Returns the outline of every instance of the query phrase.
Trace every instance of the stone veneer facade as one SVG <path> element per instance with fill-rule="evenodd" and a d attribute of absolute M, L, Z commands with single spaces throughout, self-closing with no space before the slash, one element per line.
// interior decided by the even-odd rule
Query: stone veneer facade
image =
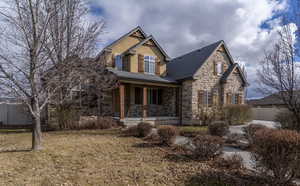
<path fill-rule="evenodd" d="M 196 118 L 199 111 L 198 98 L 198 91 L 201 90 L 213 92 L 212 91 L 218 92 L 219 96 L 219 103 L 224 106 L 225 102 L 225 97 L 227 93 L 238 94 L 242 95 L 242 103 L 244 103 L 244 88 L 242 85 L 242 80 L 239 74 L 233 72 L 227 79 L 226 83 L 221 83 L 220 79 L 223 75 L 214 75 L 214 68 L 215 62 L 220 62 L 224 63 L 223 72 L 227 70 L 230 64 L 230 60 L 227 55 L 223 50 L 219 50 L 211 56 L 202 66 L 196 73 L 194 76 L 194 80 L 187 80 L 182 83 L 182 124 L 200 124 L 200 121 Z"/>
<path fill-rule="evenodd" d="M 172 88 L 168 87 L 169 88 L 161 88 L 162 90 L 162 103 L 161 105 L 157 105 L 149 104 L 147 107 L 147 116 L 150 117 L 157 117 L 161 116 L 170 117 L 175 117 L 176 115 L 176 88 Z M 142 105 L 140 105 L 134 104 L 134 91 L 131 91 L 132 95 L 130 100 L 127 100 L 130 102 L 129 106 L 127 102 L 127 108 L 126 117 L 142 117 Z"/>

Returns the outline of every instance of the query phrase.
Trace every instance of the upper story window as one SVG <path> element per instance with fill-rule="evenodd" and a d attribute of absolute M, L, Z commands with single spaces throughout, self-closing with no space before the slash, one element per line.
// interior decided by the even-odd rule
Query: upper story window
<path fill-rule="evenodd" d="M 116 67 L 118 70 L 122 70 L 123 68 L 122 56 L 121 55 L 117 55 L 115 59 L 115 63 Z"/>
<path fill-rule="evenodd" d="M 223 63 L 219 62 L 220 63 L 217 63 L 216 69 L 217 75 L 221 75 L 223 72 Z"/>
<path fill-rule="evenodd" d="M 155 74 L 155 57 L 153 56 L 144 56 L 144 72 L 147 73 L 151 74 Z"/>

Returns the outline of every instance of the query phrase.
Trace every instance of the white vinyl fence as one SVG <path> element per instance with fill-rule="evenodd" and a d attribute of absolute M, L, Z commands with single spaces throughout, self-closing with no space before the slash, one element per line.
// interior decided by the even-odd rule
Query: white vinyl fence
<path fill-rule="evenodd" d="M 287 109 L 286 108 L 272 107 L 254 107 L 253 109 L 252 107 L 253 119 L 256 120 L 262 120 L 271 121 L 275 121 L 276 117 L 277 114 L 281 112 L 287 111 Z"/>
<path fill-rule="evenodd" d="M 4 103 L 0 103 L 0 121 L 2 125 L 28 125 L 32 124 L 32 121 L 30 113 L 27 111 L 25 106 L 21 104 Z"/>

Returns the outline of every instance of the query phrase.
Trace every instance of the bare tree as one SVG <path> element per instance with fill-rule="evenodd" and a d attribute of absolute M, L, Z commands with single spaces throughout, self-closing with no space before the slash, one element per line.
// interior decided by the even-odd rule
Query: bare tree
<path fill-rule="evenodd" d="M 288 109 L 292 112 L 296 119 L 298 124 L 300 124 L 300 94 L 299 90 L 300 86 L 300 67 L 296 60 L 297 55 L 296 51 L 294 34 L 291 25 L 286 25 L 278 32 L 279 38 L 271 51 L 266 52 L 264 60 L 260 63 L 260 67 L 257 72 L 258 76 L 258 80 L 259 86 L 258 90 L 264 94 L 273 94 L 286 105 Z"/>
<path fill-rule="evenodd" d="M 101 109 L 101 102 L 103 98 L 104 93 L 112 90 L 118 87 L 119 83 L 116 75 L 109 71 L 106 67 L 106 60 L 99 58 L 89 58 L 81 59 L 77 56 L 67 57 L 65 62 L 57 64 L 54 69 L 48 70 L 46 77 L 43 82 L 55 82 L 54 87 L 60 87 L 59 91 L 53 96 L 50 103 L 56 105 L 56 109 L 58 109 L 58 112 L 62 112 L 69 111 L 68 109 L 72 109 L 71 107 L 75 105 L 78 100 L 81 101 L 83 100 L 89 102 L 86 98 L 90 96 L 96 97 L 97 101 L 97 105 L 98 109 L 97 114 L 99 116 L 103 113 Z M 80 94 L 84 93 L 85 97 L 75 98 L 72 96 L 74 91 L 80 91 Z M 60 128 L 66 128 L 65 123 L 63 123 L 67 121 L 62 121 L 58 124 Z M 71 117 L 66 119 L 71 120 Z M 63 119 L 62 117 L 57 119 Z"/>
<path fill-rule="evenodd" d="M 55 13 L 49 24 L 48 31 L 49 36 L 47 44 L 46 43 L 47 54 L 57 72 L 61 71 L 61 67 L 68 65 L 73 64 L 71 66 L 75 68 L 72 73 L 72 77 L 81 81 L 76 83 L 88 82 L 92 75 L 88 76 L 82 72 L 78 72 L 78 69 L 84 71 L 82 67 L 79 67 L 76 63 L 76 61 L 81 61 L 73 56 L 77 56 L 82 60 L 86 61 L 85 59 L 94 54 L 96 48 L 99 41 L 99 36 L 102 32 L 104 24 L 103 20 L 99 19 L 97 21 L 87 22 L 89 14 L 87 6 L 85 5 L 86 1 L 80 0 L 62 0 L 55 3 L 50 2 L 48 6 L 50 11 L 54 10 Z M 70 99 L 71 92 L 73 91 L 74 81 L 65 81 L 66 73 L 58 73 L 57 76 L 58 84 L 65 83 L 58 91 L 59 96 L 57 96 L 52 100 L 52 104 L 60 114 L 57 115 L 59 126 L 64 126 L 64 120 L 59 118 L 64 118 L 64 113 L 68 111 L 74 104 L 74 99 Z M 100 73 L 98 68 L 98 77 L 94 76 L 93 79 L 99 79 L 105 74 L 104 71 L 105 67 L 103 61 L 96 65 L 99 68 L 103 69 Z M 97 85 L 103 87 L 96 87 L 102 89 L 106 89 L 107 84 L 103 83 Z M 85 64 L 84 68 L 95 68 L 97 67 Z M 93 71 L 95 69 L 89 69 L 89 71 Z"/>
<path fill-rule="evenodd" d="M 0 78 L 2 91 L 11 96 L 19 97 L 28 107 L 33 117 L 34 121 L 32 143 L 33 149 L 37 150 L 41 149 L 41 114 L 43 109 L 46 105 L 52 93 L 48 91 L 46 86 L 42 87 L 40 79 L 44 71 L 47 70 L 47 57 L 44 53 L 44 47 L 47 40 L 47 30 L 50 20 L 54 13 L 50 11 L 44 11 L 46 5 L 45 1 L 33 0 L 22 0 L 24 1 L 15 0 L 6 2 L 6 7 L 2 8 L 0 12 L 1 16 L 1 39 L 3 42 L 0 47 Z"/>
<path fill-rule="evenodd" d="M 41 149 L 41 114 L 50 100 L 59 94 L 63 97 L 67 97 L 68 91 L 75 87 L 78 82 L 78 77 L 87 78 L 92 77 L 83 75 L 83 71 L 93 71 L 98 73 L 98 79 L 102 79 L 102 83 L 106 82 L 104 76 L 109 74 L 101 64 L 91 67 L 92 62 L 88 65 L 79 65 L 87 55 L 91 55 L 101 31 L 103 24 L 99 22 L 92 24 L 85 24 L 82 19 L 88 13 L 82 0 L 6 0 L 6 7 L 0 9 L 1 32 L 0 57 L 0 86 L 2 93 L 19 98 L 27 105 L 34 120 L 32 136 L 32 146 L 33 150 L 37 150 Z M 95 59 L 93 65 L 100 60 Z M 95 70 L 96 66 L 100 68 Z"/>

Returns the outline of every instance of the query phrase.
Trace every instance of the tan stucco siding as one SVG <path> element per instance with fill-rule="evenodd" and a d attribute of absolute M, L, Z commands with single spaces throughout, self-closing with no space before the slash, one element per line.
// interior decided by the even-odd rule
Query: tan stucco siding
<path fill-rule="evenodd" d="M 165 75 L 166 73 L 166 63 L 164 59 L 165 59 L 161 52 L 160 51 L 152 42 L 148 42 L 147 44 L 151 44 L 153 46 L 147 45 L 142 45 L 135 49 L 136 53 L 132 55 L 128 56 L 130 61 L 129 66 L 130 72 L 138 72 L 138 54 L 141 54 L 145 56 L 150 55 L 148 56 L 153 56 L 160 59 L 160 75 Z M 129 36 L 119 41 L 111 47 L 111 51 L 112 52 L 104 54 L 106 55 L 106 59 L 108 64 L 111 64 L 112 56 L 112 55 L 116 55 L 115 56 L 124 52 L 133 46 L 141 42 L 144 39 L 136 37 Z"/>
<path fill-rule="evenodd" d="M 131 56 L 131 72 L 138 72 L 138 54 L 141 54 L 145 56 L 153 56 L 160 59 L 160 73 L 161 75 L 166 73 L 166 64 L 164 60 L 164 57 L 158 49 L 157 47 L 153 46 L 144 45 L 139 47 L 136 50 L 136 54 Z"/>
<path fill-rule="evenodd" d="M 113 55 L 114 54 L 120 54 L 124 52 L 130 48 L 131 47 L 142 41 L 142 39 L 135 37 L 133 37 L 129 36 L 125 38 L 120 41 L 113 46 L 111 47 Z"/>

